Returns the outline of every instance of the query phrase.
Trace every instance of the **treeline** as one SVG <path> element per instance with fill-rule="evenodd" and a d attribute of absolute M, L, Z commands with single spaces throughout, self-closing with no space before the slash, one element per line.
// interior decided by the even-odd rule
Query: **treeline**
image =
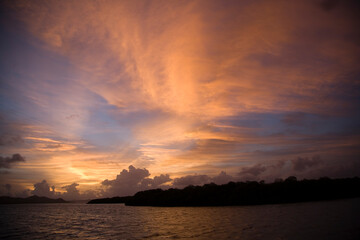
<path fill-rule="evenodd" d="M 294 177 L 290 177 L 285 180 L 277 181 L 273 183 L 267 183 L 254 181 L 242 182 L 232 182 L 222 185 L 217 185 L 213 183 L 200 186 L 189 186 L 183 189 L 174 189 L 172 188 L 167 190 L 157 189 L 138 192 L 133 197 L 120 198 L 123 203 L 130 206 L 221 206 L 244 205 L 273 204 L 337 199 L 346 198 L 360 197 L 360 177 L 340 179 L 321 178 L 317 180 L 303 180 L 299 181 Z M 112 203 L 116 203 L 116 197 L 111 200 L 105 200 Z"/>

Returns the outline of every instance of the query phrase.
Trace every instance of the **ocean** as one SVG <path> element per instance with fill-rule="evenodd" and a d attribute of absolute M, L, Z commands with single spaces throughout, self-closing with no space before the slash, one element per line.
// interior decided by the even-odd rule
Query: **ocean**
<path fill-rule="evenodd" d="M 360 198 L 342 200 L 273 205 L 222 207 L 133 207 L 117 204 L 38 204 L 0 205 L 0 239 L 6 239 L 245 239 L 324 239 L 328 240 L 335 239 L 344 240 L 349 239 L 360 240 Z"/>

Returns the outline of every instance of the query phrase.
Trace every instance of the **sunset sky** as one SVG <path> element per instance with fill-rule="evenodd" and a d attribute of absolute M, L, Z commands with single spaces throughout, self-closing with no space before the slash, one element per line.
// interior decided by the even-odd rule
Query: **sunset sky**
<path fill-rule="evenodd" d="M 265 180 L 270 182 L 293 175 L 299 178 L 340 177 L 360 176 L 360 5 L 358 1 L 325 1 L 319 0 L 297 1 L 219 1 L 138 1 L 59 1 L 9 1 L 0 3 L 0 195 L 23 196 L 34 194 L 75 199 L 132 194 L 136 191 L 156 187 L 183 187 L 190 184 L 223 183 L 230 181 Z"/>

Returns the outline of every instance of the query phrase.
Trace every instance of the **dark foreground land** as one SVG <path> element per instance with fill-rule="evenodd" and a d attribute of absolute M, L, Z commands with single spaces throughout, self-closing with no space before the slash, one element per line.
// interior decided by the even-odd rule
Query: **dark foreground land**
<path fill-rule="evenodd" d="M 120 197 L 90 200 L 89 204 L 98 203 L 123 203 L 130 206 L 220 206 L 251 205 L 270 204 L 289 203 L 311 201 L 330 200 L 348 198 L 360 197 L 360 177 L 340 179 L 321 178 L 317 180 L 305 180 L 297 181 L 295 177 L 290 177 L 285 180 L 267 184 L 262 181 L 260 182 L 253 181 L 249 182 L 232 182 L 222 185 L 217 185 L 213 183 L 202 186 L 189 186 L 183 189 L 170 189 L 166 190 L 158 189 L 143 191 L 137 193 L 131 197 Z"/>
<path fill-rule="evenodd" d="M 0 197 L 0 204 L 20 204 L 37 203 L 67 203 L 66 201 L 61 198 L 55 199 L 53 199 L 45 197 L 40 197 L 35 195 L 27 198 L 16 198 L 4 196 Z"/>

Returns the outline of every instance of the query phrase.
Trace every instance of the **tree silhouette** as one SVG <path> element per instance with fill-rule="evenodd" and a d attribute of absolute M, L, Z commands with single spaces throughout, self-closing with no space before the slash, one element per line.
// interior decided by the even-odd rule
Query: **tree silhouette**
<path fill-rule="evenodd" d="M 263 181 L 233 182 L 222 185 L 217 185 L 213 183 L 197 186 L 190 185 L 182 189 L 177 189 L 171 188 L 167 190 L 156 189 L 138 192 L 134 196 L 128 197 L 121 197 L 93 200 L 88 203 L 123 203 L 134 206 L 220 206 L 243 205 L 271 204 L 326 200 L 345 198 L 360 197 L 360 180 L 358 177 L 341 179 L 331 179 L 326 177 L 315 180 L 305 180 L 298 181 L 296 177 L 290 176 L 284 181 L 277 181 L 268 184 Z"/>

